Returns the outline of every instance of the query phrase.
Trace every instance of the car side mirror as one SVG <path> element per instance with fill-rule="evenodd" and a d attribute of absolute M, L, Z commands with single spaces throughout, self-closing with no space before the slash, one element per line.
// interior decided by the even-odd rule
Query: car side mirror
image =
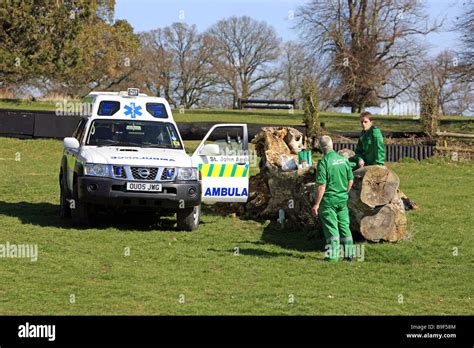
<path fill-rule="evenodd" d="M 80 147 L 80 143 L 79 142 L 76 138 L 72 137 L 65 137 L 63 141 L 64 147 L 68 149 L 77 149 Z"/>
<path fill-rule="evenodd" d="M 207 144 L 205 145 L 204 145 L 200 152 L 200 155 L 209 156 L 215 156 L 220 154 L 220 149 L 218 144 Z"/>

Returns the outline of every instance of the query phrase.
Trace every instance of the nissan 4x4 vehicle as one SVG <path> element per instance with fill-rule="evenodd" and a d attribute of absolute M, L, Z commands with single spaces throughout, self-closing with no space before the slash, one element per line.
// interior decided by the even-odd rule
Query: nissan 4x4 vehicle
<path fill-rule="evenodd" d="M 135 89 L 130 89 L 126 92 L 92 92 L 83 101 L 89 105 L 87 114 L 82 116 L 72 136 L 64 139 L 64 147 L 59 176 L 61 217 L 71 217 L 75 225 L 89 227 L 98 211 L 108 212 L 139 211 L 158 215 L 176 213 L 178 230 L 194 230 L 198 228 L 202 202 L 246 202 L 248 194 L 249 162 L 247 124 L 219 124 L 212 127 L 191 156 L 187 154 L 169 105 L 165 99 L 141 94 Z"/>

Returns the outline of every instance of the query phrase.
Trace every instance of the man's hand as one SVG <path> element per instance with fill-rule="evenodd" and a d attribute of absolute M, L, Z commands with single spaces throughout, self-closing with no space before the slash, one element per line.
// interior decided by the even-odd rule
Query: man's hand
<path fill-rule="evenodd" d="M 353 185 L 353 180 L 348 180 L 348 187 L 347 192 L 351 192 L 350 191 Z"/>
<path fill-rule="evenodd" d="M 319 205 L 314 205 L 311 210 L 311 214 L 316 217 L 317 216 L 318 216 Z"/>
<path fill-rule="evenodd" d="M 358 162 L 358 164 L 359 168 L 360 168 L 364 167 L 365 163 L 363 159 L 360 159 Z"/>

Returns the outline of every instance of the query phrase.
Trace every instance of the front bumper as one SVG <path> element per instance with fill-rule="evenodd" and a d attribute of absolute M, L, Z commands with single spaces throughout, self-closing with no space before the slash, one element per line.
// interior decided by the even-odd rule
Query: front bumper
<path fill-rule="evenodd" d="M 80 200 L 87 203 L 115 208 L 131 208 L 135 207 L 157 209 L 176 209 L 184 207 L 192 207 L 201 204 L 201 189 L 199 181 L 186 181 L 160 182 L 162 185 L 162 192 L 140 192 L 126 191 L 126 180 L 122 180 L 110 178 L 98 177 L 84 176 L 78 178 L 78 195 Z M 145 182 L 149 183 L 149 181 L 133 181 L 134 183 L 141 182 Z"/>

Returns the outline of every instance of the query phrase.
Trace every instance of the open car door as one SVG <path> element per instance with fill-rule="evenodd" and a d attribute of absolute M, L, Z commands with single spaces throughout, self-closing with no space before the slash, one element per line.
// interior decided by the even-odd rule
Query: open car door
<path fill-rule="evenodd" d="M 211 128 L 195 151 L 192 157 L 193 166 L 198 167 L 200 174 L 202 189 L 202 202 L 246 202 L 248 198 L 249 170 L 248 135 L 246 124 L 217 124 Z"/>

